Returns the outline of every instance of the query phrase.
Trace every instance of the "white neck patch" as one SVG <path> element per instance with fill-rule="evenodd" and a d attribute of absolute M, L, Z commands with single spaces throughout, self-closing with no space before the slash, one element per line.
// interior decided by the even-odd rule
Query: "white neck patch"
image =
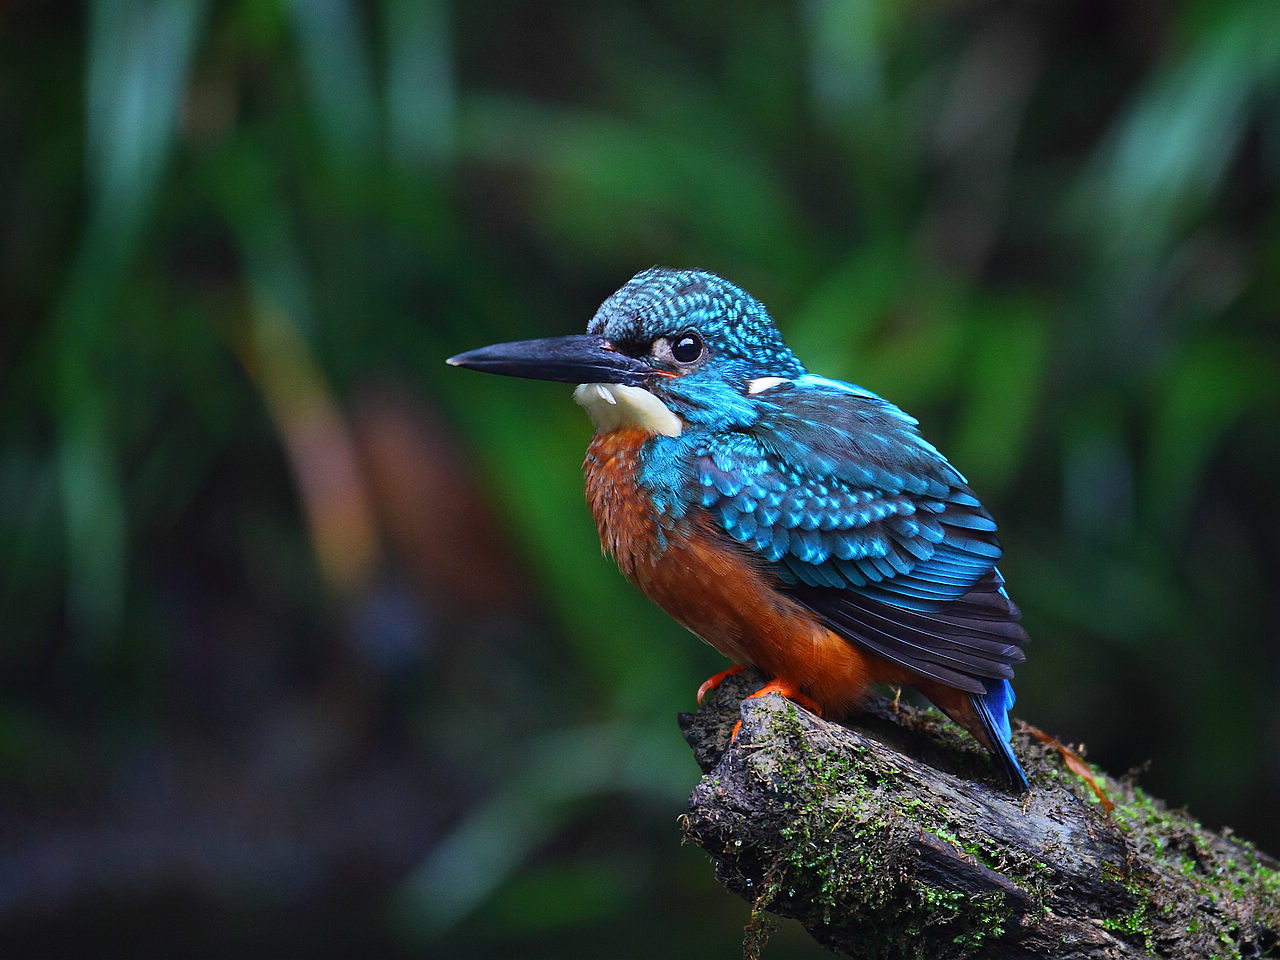
<path fill-rule="evenodd" d="M 623 428 L 638 428 L 649 433 L 675 437 L 681 433 L 683 424 L 679 417 L 656 396 L 646 389 L 618 384 L 586 383 L 576 387 L 573 395 L 576 402 L 584 407 L 598 431 L 607 432 Z"/>
<path fill-rule="evenodd" d="M 781 384 L 790 382 L 787 378 L 772 376 L 766 376 L 749 381 L 747 385 L 749 395 L 757 394 Z"/>

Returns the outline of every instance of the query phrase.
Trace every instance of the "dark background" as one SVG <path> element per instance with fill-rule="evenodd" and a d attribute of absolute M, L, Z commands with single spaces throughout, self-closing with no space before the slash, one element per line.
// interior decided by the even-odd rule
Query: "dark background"
<path fill-rule="evenodd" d="M 0 5 L 0 279 L 0 945 L 7 957 L 92 948 L 93 953 L 542 956 L 733 956 L 747 907 L 717 888 L 702 853 L 679 845 L 678 817 L 697 772 L 673 721 L 721 659 L 644 602 L 600 556 L 577 469 L 591 429 L 563 386 L 489 378 L 443 365 L 449 354 L 497 340 L 580 332 L 602 298 L 652 263 L 714 269 L 761 297 L 810 368 L 873 388 L 916 415 L 1001 521 L 1009 585 L 1033 637 L 1016 712 L 1118 773 L 1139 766 L 1150 790 L 1280 852 L 1279 554 L 1280 6 L 1272 0 L 1151 0 L 466 3 L 114 1 Z M 786 927 L 768 956 L 819 956 L 802 931 Z"/>

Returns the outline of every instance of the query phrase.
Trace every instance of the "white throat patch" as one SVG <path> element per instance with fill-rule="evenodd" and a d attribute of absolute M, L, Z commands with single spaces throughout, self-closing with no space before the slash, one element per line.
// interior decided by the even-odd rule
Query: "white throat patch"
<path fill-rule="evenodd" d="M 584 407 L 598 431 L 607 432 L 628 427 L 641 429 L 649 433 L 675 437 L 682 432 L 682 420 L 656 396 L 645 389 L 618 384 L 586 383 L 576 387 L 573 395 L 575 401 Z"/>

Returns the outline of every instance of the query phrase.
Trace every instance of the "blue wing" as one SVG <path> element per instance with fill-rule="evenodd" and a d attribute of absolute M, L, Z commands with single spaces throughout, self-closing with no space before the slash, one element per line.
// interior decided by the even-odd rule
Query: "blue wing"
<path fill-rule="evenodd" d="M 978 695 L 993 693 L 1013 675 L 1012 664 L 1022 661 L 1027 636 L 995 566 L 1002 553 L 993 520 L 966 485 L 965 478 L 917 433 L 915 421 L 879 397 L 837 382 L 807 375 L 758 397 L 760 419 L 747 431 L 711 436 L 695 451 L 692 494 L 725 533 L 767 562 L 788 591 L 839 634 L 925 676 Z"/>

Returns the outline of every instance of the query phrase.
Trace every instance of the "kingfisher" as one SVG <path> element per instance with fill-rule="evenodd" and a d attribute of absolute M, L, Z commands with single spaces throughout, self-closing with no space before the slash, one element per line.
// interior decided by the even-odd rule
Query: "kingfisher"
<path fill-rule="evenodd" d="M 698 701 L 728 676 L 752 665 L 772 679 L 747 699 L 776 692 L 820 715 L 846 717 L 877 684 L 916 688 L 987 749 L 1012 792 L 1027 792 L 1028 781 L 1012 749 L 1009 713 L 1015 698 L 1010 681 L 1028 638 L 996 565 L 1002 554 L 996 524 L 955 467 L 919 432 L 917 420 L 866 388 L 810 373 L 785 343 L 765 306 L 737 285 L 707 271 L 655 267 L 639 273 L 601 304 L 585 334 L 502 343 L 453 356 L 448 364 L 494 373 L 578 384 L 573 394 L 596 427 L 584 460 L 586 493 L 603 548 L 630 581 L 674 619 L 733 662 L 699 688 Z"/>

